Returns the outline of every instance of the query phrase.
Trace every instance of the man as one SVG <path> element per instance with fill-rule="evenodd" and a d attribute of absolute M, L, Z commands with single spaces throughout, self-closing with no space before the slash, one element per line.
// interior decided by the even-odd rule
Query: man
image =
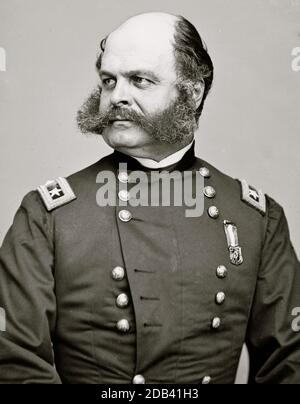
<path fill-rule="evenodd" d="M 288 226 L 282 209 L 274 200 L 247 184 L 230 178 L 194 155 L 194 134 L 205 100 L 213 81 L 213 65 L 196 29 L 184 18 L 161 13 L 149 13 L 130 18 L 101 43 L 102 50 L 97 62 L 100 81 L 98 89 L 92 94 L 78 113 L 78 124 L 82 131 L 99 134 L 116 152 L 66 179 L 61 178 L 47 183 L 25 197 L 0 251 L 0 306 L 5 314 L 5 326 L 0 333 L 0 381 L 15 383 L 194 383 L 198 384 L 233 383 L 243 343 L 247 343 L 250 356 L 250 383 L 300 383 L 300 336 L 292 327 L 294 308 L 300 305 L 300 267 L 289 238 Z M 143 173 L 146 183 L 152 173 L 192 172 L 194 176 L 200 175 L 204 182 L 204 213 L 200 216 L 187 218 L 185 206 L 134 206 L 131 202 L 133 187 L 130 176 L 137 172 Z M 101 207 L 104 196 L 98 192 L 104 173 L 111 173 L 118 178 L 112 188 L 118 203 Z"/>

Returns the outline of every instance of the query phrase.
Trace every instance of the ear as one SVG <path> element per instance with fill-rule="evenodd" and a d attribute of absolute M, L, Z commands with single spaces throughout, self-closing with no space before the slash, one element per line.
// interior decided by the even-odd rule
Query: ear
<path fill-rule="evenodd" d="M 193 85 L 193 97 L 197 108 L 199 107 L 202 101 L 204 94 L 205 88 L 205 84 L 203 78 L 202 80 L 198 82 Z"/>

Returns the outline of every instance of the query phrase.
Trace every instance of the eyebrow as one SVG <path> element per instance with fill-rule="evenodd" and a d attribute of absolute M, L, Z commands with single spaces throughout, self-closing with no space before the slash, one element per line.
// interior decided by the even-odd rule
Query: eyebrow
<path fill-rule="evenodd" d="M 132 71 L 124 72 L 123 71 L 122 75 L 128 78 L 134 76 L 146 76 L 153 80 L 154 81 L 160 82 L 161 80 L 156 74 L 149 70 L 130 70 Z M 106 75 L 107 76 L 114 77 L 115 75 L 108 71 L 104 70 L 100 70 L 99 75 L 100 73 L 100 76 Z"/>

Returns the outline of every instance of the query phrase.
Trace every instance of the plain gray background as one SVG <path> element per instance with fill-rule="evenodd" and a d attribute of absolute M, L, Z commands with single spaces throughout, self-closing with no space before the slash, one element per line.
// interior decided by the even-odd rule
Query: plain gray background
<path fill-rule="evenodd" d="M 207 101 L 197 137 L 197 154 L 235 178 L 244 178 L 273 197 L 284 207 L 290 226 L 292 239 L 299 257 L 300 247 L 300 195 L 299 188 L 300 166 L 299 155 L 300 109 L 300 65 L 292 54 L 300 45 L 300 0 L 110 0 L 0 0 L 0 45 L 6 52 L 6 71 L 0 71 L 0 124 L 1 136 L 0 165 L 1 201 L 0 220 L 0 244 L 25 193 L 50 179 L 60 176 L 66 176 L 92 163 L 111 151 L 100 138 L 80 135 L 76 127 L 75 118 L 78 107 L 97 83 L 97 76 L 94 65 L 101 39 L 128 17 L 145 11 L 164 11 L 183 15 L 194 23 L 207 44 L 215 65 L 216 75 L 213 89 Z M 245 378 L 244 364 L 239 381 Z"/>

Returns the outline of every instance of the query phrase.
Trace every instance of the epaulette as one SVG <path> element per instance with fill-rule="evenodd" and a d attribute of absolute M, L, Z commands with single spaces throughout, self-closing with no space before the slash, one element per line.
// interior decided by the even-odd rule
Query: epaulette
<path fill-rule="evenodd" d="M 253 207 L 259 211 L 262 215 L 265 215 L 266 211 L 266 198 L 264 193 L 260 190 L 258 190 L 251 186 L 249 186 L 246 180 L 242 180 L 241 182 L 240 180 L 242 191 L 241 199 L 249 205 Z"/>
<path fill-rule="evenodd" d="M 56 179 L 49 181 L 44 185 L 39 186 L 37 189 L 48 211 L 51 211 L 58 207 L 62 206 L 77 198 L 68 182 L 65 178 L 60 177 Z"/>

